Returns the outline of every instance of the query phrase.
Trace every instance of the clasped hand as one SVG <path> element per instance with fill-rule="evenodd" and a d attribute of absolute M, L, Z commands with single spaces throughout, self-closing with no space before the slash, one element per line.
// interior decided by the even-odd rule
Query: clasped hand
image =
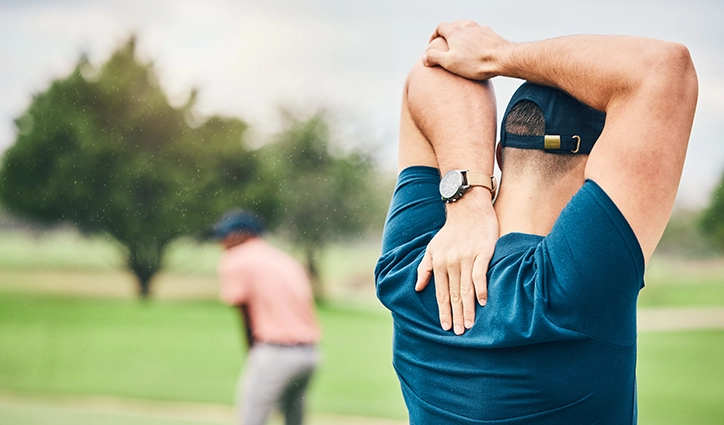
<path fill-rule="evenodd" d="M 445 224 L 428 245 L 422 261 L 418 268 L 418 277 L 415 289 L 422 292 L 433 275 L 441 325 L 444 330 L 454 329 L 455 334 L 460 335 L 472 327 L 475 319 L 476 301 L 483 307 L 487 302 L 487 276 L 488 265 L 493 254 L 498 235 L 498 222 L 489 197 L 485 198 L 485 188 L 475 188 L 459 201 L 448 205 L 448 216 Z M 473 193 L 483 199 L 474 199 Z"/>
<path fill-rule="evenodd" d="M 422 59 L 424 66 L 440 66 L 450 72 L 472 80 L 482 80 L 489 79 L 500 74 L 500 62 L 509 53 L 514 44 L 502 38 L 487 26 L 481 26 L 471 21 L 455 21 L 451 23 L 444 22 L 440 24 L 430 38 L 430 44 Z M 432 43 L 439 38 L 445 39 L 446 44 Z M 441 44 L 445 48 L 440 48 Z"/>

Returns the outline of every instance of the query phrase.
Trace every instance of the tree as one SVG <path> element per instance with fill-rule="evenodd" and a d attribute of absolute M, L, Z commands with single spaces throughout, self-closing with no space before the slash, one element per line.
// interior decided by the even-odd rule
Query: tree
<path fill-rule="evenodd" d="M 68 77 L 54 81 L 46 91 L 35 96 L 26 112 L 16 120 L 18 134 L 15 144 L 6 151 L 0 173 L 0 198 L 11 211 L 44 223 L 70 222 L 85 232 L 107 234 L 122 246 L 127 267 L 137 278 L 140 296 L 149 296 L 152 278 L 162 267 L 164 254 L 169 243 L 180 236 L 197 234 L 225 210 L 239 203 L 253 204 L 260 213 L 273 214 L 275 197 L 263 196 L 265 183 L 257 157 L 246 149 L 242 138 L 248 126 L 239 119 L 215 116 L 202 123 L 193 121 L 194 92 L 185 106 L 172 107 L 158 82 L 152 65 L 141 63 L 135 53 L 135 38 L 131 38 L 97 70 L 82 57 Z"/>
<path fill-rule="evenodd" d="M 702 210 L 691 210 L 676 208 L 673 212 L 660 241 L 656 249 L 656 254 L 670 256 L 693 259 L 711 257 L 714 251 L 711 241 L 700 230 L 700 222 L 702 214 Z"/>
<path fill-rule="evenodd" d="M 325 299 L 324 288 L 320 275 L 319 259 L 324 247 L 330 242 L 368 233 L 370 229 L 381 225 L 384 219 L 384 202 L 379 188 L 378 177 L 370 155 L 359 149 L 345 149 L 339 144 L 335 144 L 331 134 L 329 120 L 322 111 L 307 119 L 301 119 L 286 111 L 284 118 L 285 122 L 283 131 L 275 138 L 275 142 L 262 149 L 264 162 L 277 185 L 281 202 L 276 213 L 280 222 L 278 230 L 303 251 L 307 268 L 310 274 L 316 299 L 321 302 Z"/>
<path fill-rule="evenodd" d="M 713 192 L 710 205 L 706 208 L 702 214 L 700 222 L 700 227 L 704 235 L 720 250 L 724 250 L 724 175 L 718 186 Z"/>

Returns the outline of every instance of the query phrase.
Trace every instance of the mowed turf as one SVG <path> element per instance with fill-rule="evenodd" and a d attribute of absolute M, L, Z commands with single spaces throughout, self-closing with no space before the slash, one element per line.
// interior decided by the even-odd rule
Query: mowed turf
<path fill-rule="evenodd" d="M 187 242 L 175 246 L 169 259 L 171 298 L 189 297 L 177 288 L 187 278 L 186 286 L 205 285 L 200 299 L 171 300 L 159 289 L 160 298 L 143 303 L 134 299 L 129 276 L 119 277 L 120 258 L 115 248 L 104 241 L 83 239 L 75 235 L 62 233 L 38 240 L 15 234 L 0 234 L 0 388 L 17 394 L 66 395 L 74 396 L 101 395 L 145 399 L 232 404 L 237 377 L 244 359 L 236 313 L 217 303 L 214 270 L 219 249 Z M 378 246 L 369 244 L 332 249 L 322 261 L 330 291 L 337 300 L 318 310 L 325 333 L 323 345 L 324 362 L 310 390 L 309 401 L 312 412 L 406 419 L 397 381 L 391 366 L 391 320 L 371 294 L 371 273 Z M 724 376 L 724 330 L 640 333 L 638 371 L 640 425 L 723 424 Z M 721 262 L 679 263 L 666 260 L 652 261 L 639 304 L 646 307 L 724 306 L 724 266 Z M 91 412 L 33 411 L 21 406 L 0 407 L 0 420 L 11 416 L 23 423 L 49 423 L 42 418 L 55 415 L 56 423 L 123 423 L 123 419 Z M 63 288 L 48 289 L 56 286 L 73 287 L 74 296 L 62 294 Z M 355 307 L 341 301 L 351 300 L 369 307 Z M 106 286 L 125 287 L 106 291 Z M 148 424 L 165 423 L 148 419 Z"/>
<path fill-rule="evenodd" d="M 219 422 L 205 422 L 167 419 L 161 418 L 147 417 L 131 414 L 125 415 L 102 413 L 68 409 L 49 406 L 38 407 L 16 406 L 6 406 L 0 405 L 0 424 L 22 425 L 126 425 L 130 424 L 137 425 L 219 425 Z"/>
<path fill-rule="evenodd" d="M 86 395 L 95 394 L 150 399 L 232 404 L 237 378 L 244 357 L 235 312 L 213 301 L 162 301 L 108 300 L 0 293 L 0 388 L 33 392 Z M 319 412 L 395 418 L 405 418 L 405 411 L 391 364 L 390 319 L 384 312 L 330 307 L 318 311 L 326 335 L 322 346 L 324 360 L 309 395 L 310 409 Z"/>
<path fill-rule="evenodd" d="M 0 387 L 17 391 L 81 395 L 97 394 L 136 398 L 232 404 L 237 375 L 243 356 L 234 312 L 212 301 L 152 301 L 145 303 L 129 300 L 104 300 L 0 293 Z M 324 362 L 310 392 L 310 409 L 319 412 L 405 419 L 405 413 L 397 382 L 390 365 L 390 319 L 384 312 L 330 305 L 318 311 L 325 330 Z M 640 333 L 638 378 L 641 424 L 720 424 L 724 414 L 724 365 L 724 330 L 653 333 Z"/>
<path fill-rule="evenodd" d="M 724 425 L 724 330 L 701 331 L 640 333 L 638 340 L 639 349 L 637 370 L 640 425 L 686 425 L 690 424 L 705 425 Z"/>

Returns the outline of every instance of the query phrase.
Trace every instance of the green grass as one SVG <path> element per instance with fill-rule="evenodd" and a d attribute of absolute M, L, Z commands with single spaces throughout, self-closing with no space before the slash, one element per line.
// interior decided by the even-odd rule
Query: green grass
<path fill-rule="evenodd" d="M 62 271 L 75 270 L 92 272 L 107 271 L 117 271 L 123 269 L 123 248 L 117 243 L 101 236 L 85 237 L 78 233 L 70 230 L 32 233 L 22 231 L 0 230 L 0 270 L 51 270 Z M 170 245 L 165 261 L 166 268 L 177 273 L 200 273 L 211 274 L 215 273 L 220 248 L 210 243 L 200 243 L 187 239 L 179 239 Z"/>
<path fill-rule="evenodd" d="M 694 283 L 682 285 L 672 284 L 665 284 L 653 285 L 649 283 L 641 292 L 639 296 L 639 307 L 707 307 L 724 306 L 724 282 L 716 284 L 704 283 Z"/>
<path fill-rule="evenodd" d="M 0 293 L 0 340 L 4 348 L 0 351 L 0 387 L 17 391 L 85 395 L 98 394 L 136 398 L 232 404 L 235 387 L 243 356 L 235 312 L 213 301 L 152 301 L 143 303 L 132 300 L 104 300 Z M 397 418 L 404 418 L 405 413 L 396 378 L 390 364 L 390 319 L 384 312 L 330 306 L 319 311 L 325 334 L 323 345 L 324 361 L 314 381 L 310 397 L 310 408 L 318 412 Z"/>
<path fill-rule="evenodd" d="M 0 269 L 7 270 L 83 270 L 87 271 L 116 270 L 121 264 L 120 250 L 114 244 L 101 238 L 85 238 L 74 232 L 64 231 L 45 233 L 32 233 L 5 230 L 0 233 Z"/>
<path fill-rule="evenodd" d="M 724 329 L 714 331 L 698 331 L 655 333 L 640 333 L 639 338 L 639 351 L 637 371 L 640 425 L 683 425 L 687 424 L 708 425 L 720 425 L 724 419 L 724 341 Z"/>
<path fill-rule="evenodd" d="M 694 261 L 696 260 L 686 261 L 674 258 L 662 256 L 654 256 L 647 270 L 645 278 L 646 286 L 639 295 L 639 307 L 659 307 L 724 306 L 724 264 L 723 260 Z"/>
<path fill-rule="evenodd" d="M 0 340 L 4 348 L 0 351 L 0 388 L 21 392 L 66 395 L 105 395 L 149 399 L 232 404 L 237 375 L 243 360 L 235 312 L 211 301 L 154 301 L 143 303 L 131 300 L 104 300 L 0 293 Z M 405 411 L 399 392 L 399 385 L 390 366 L 390 320 L 387 314 L 378 310 L 344 307 L 333 304 L 318 311 L 326 334 L 323 345 L 324 361 L 310 391 L 310 409 L 316 412 L 405 419 Z M 642 333 L 639 338 L 639 393 L 641 424 L 718 424 L 724 415 L 724 364 L 724 334 L 723 330 L 657 333 Z"/>
<path fill-rule="evenodd" d="M 86 239 L 72 232 L 54 233 L 38 239 L 17 232 L 0 232 L 0 388 L 20 394 L 59 396 L 103 395 L 143 399 L 232 404 L 238 373 L 244 361 L 236 312 L 217 303 L 214 286 L 200 299 L 172 300 L 159 298 L 145 303 L 96 290 L 84 296 L 56 295 L 47 291 L 48 284 L 65 287 L 76 280 L 98 287 L 130 284 L 118 278 L 122 256 L 115 245 L 101 239 Z M 373 241 L 351 245 L 335 245 L 321 258 L 325 281 L 335 301 L 318 310 L 325 334 L 322 346 L 324 359 L 308 395 L 311 412 L 406 419 L 398 383 L 391 366 L 391 320 L 375 300 L 371 289 L 372 271 L 379 247 Z M 724 330 L 639 334 L 639 389 L 640 425 L 721 424 L 724 393 Z M 683 262 L 655 256 L 646 274 L 647 287 L 640 293 L 640 307 L 724 306 L 724 262 Z M 170 249 L 167 265 L 173 281 L 183 275 L 204 276 L 188 284 L 213 282 L 219 247 L 180 240 Z M 0 405 L 0 418 L 9 423 L 127 423 L 122 415 L 20 406 Z M 190 425 L 195 423 L 150 418 L 133 420 L 133 424 Z"/>
<path fill-rule="evenodd" d="M 142 417 L 142 416 L 113 414 L 81 411 L 72 410 L 50 406 L 37 407 L 13 406 L 0 406 L 0 418 L 3 424 L 24 425 L 79 425 L 83 424 L 126 425 L 130 423 L 134 425 L 218 425 L 218 422 L 203 422 Z"/>
<path fill-rule="evenodd" d="M 361 309 L 357 310 L 340 307 L 329 307 L 320 310 L 320 317 L 324 331 L 324 340 L 322 346 L 324 354 L 324 364 L 315 380 L 311 403 L 312 409 L 327 412 L 402 419 L 406 418 L 406 413 L 397 379 L 391 364 L 391 319 L 388 314 Z"/>
<path fill-rule="evenodd" d="M 45 296 L 9 295 L 0 295 L 0 326 L 4 348 L 0 354 L 0 386 L 11 389 L 86 394 L 102 394 L 122 396 L 215 402 L 229 402 L 240 363 L 238 336 L 235 332 L 232 312 L 212 302 L 176 303 L 126 301 L 122 300 L 90 300 Z"/>

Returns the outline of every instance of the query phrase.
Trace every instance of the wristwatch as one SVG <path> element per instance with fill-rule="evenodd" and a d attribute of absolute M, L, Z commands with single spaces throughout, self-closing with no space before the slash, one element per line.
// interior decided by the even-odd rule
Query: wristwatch
<path fill-rule="evenodd" d="M 466 170 L 449 170 L 442 178 L 439 185 L 439 189 L 442 200 L 448 203 L 456 201 L 462 197 L 464 193 L 473 186 L 480 186 L 484 187 L 490 191 L 494 200 L 496 194 L 497 186 L 495 177 L 473 172 Z"/>

